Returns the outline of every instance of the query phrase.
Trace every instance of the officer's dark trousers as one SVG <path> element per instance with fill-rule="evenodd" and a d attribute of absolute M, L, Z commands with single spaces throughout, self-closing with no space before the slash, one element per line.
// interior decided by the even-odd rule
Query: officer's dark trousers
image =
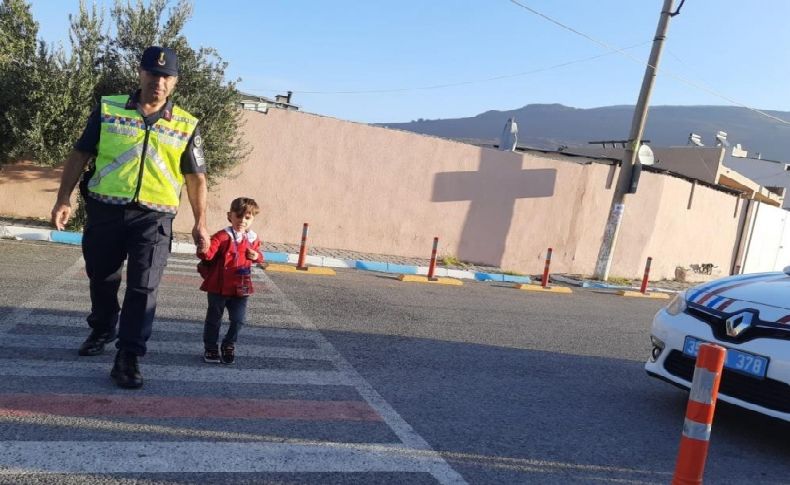
<path fill-rule="evenodd" d="M 146 343 L 152 332 L 152 324 L 155 316 L 158 287 L 170 252 L 173 215 L 146 210 L 135 206 L 116 206 L 95 201 L 88 197 L 86 203 L 87 220 L 83 236 L 82 249 L 90 284 L 91 312 L 87 319 L 91 328 L 99 331 L 118 329 L 117 348 L 130 351 L 140 356 L 146 354 Z M 119 304 L 118 297 L 124 260 L 127 260 L 127 284 L 122 308 Z"/>

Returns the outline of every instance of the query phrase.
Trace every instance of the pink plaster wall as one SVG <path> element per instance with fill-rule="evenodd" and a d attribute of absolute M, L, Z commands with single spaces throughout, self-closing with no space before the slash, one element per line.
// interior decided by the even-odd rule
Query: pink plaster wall
<path fill-rule="evenodd" d="M 366 252 L 428 257 L 433 236 L 440 236 L 439 253 L 526 273 L 541 272 L 547 247 L 554 247 L 553 271 L 592 274 L 612 196 L 611 181 L 616 180 L 617 169 L 603 164 L 579 164 L 559 155 L 518 154 L 487 149 L 442 139 L 297 112 L 273 110 L 266 114 L 245 112 L 247 136 L 254 150 L 248 161 L 211 191 L 210 219 L 217 228 L 224 223 L 226 209 L 233 198 L 242 195 L 256 197 L 264 210 L 256 223 L 266 240 L 297 243 L 303 222 L 311 223 L 310 244 Z M 691 184 L 683 179 L 643 172 L 639 193 L 629 197 L 611 275 L 640 277 L 647 255 L 654 257 L 652 276 L 673 278 L 675 265 L 708 262 L 728 267 L 737 228 L 733 212 L 735 196 L 697 185 L 692 210 L 686 209 Z M 715 229 L 719 236 L 697 247 L 701 231 Z M 187 232 L 192 222 L 183 210 L 177 228 Z"/>
<path fill-rule="evenodd" d="M 55 169 L 37 166 L 30 162 L 22 162 L 14 164 L 0 165 L 0 215 L 11 217 L 50 219 L 50 214 L 56 198 L 62 171 L 59 167 Z"/>
<path fill-rule="evenodd" d="M 245 112 L 245 135 L 252 148 L 251 157 L 209 190 L 209 230 L 223 228 L 231 199 L 240 196 L 254 197 L 263 208 L 255 227 L 266 241 L 298 243 L 303 221 L 311 224 L 309 245 L 395 255 L 429 257 L 433 236 L 440 236 L 439 253 L 533 275 L 542 271 L 546 248 L 554 247 L 553 272 L 589 274 L 593 272 L 618 170 L 605 164 L 583 164 L 559 155 L 521 154 L 486 149 L 442 139 L 292 111 L 270 110 L 268 114 Z M 687 209 L 691 184 L 683 179 L 643 172 L 638 194 L 629 196 L 611 272 L 612 276 L 640 277 L 646 256 L 654 257 L 652 278 L 673 278 L 675 266 L 706 262 L 729 268 L 737 229 L 734 196 L 697 185 L 691 209 Z M 4 167 L 0 174 L 0 212 L 4 215 L 49 217 L 59 175 L 39 169 Z M 191 211 L 185 201 L 176 220 L 176 231 L 189 232 L 192 225 Z"/>

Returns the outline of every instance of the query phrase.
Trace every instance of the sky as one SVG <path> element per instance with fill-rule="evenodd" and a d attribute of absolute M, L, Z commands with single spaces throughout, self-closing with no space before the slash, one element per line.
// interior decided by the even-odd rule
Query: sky
<path fill-rule="evenodd" d="M 516 0 L 521 6 L 509 0 L 193 0 L 194 13 L 184 32 L 193 47 L 214 46 L 228 64 L 227 79 L 241 78 L 240 91 L 271 97 L 293 90 L 292 102 L 308 112 L 364 123 L 389 123 L 474 116 L 485 111 L 515 109 L 533 103 L 558 103 L 578 108 L 636 104 L 663 0 Z M 650 105 L 738 105 L 764 110 L 790 111 L 790 30 L 786 26 L 790 13 L 789 0 L 686 0 L 679 14 L 671 18 Z M 68 14 L 78 12 L 79 0 L 29 0 L 42 40 L 68 47 Z M 95 0 L 106 11 L 105 25 L 110 26 L 109 9 L 114 0 Z M 526 6 L 568 28 L 527 10 Z"/>

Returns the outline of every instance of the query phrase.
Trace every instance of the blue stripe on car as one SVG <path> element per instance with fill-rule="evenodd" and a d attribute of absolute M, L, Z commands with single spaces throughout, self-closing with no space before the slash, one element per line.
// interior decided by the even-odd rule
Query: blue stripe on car
<path fill-rule="evenodd" d="M 711 284 L 708 284 L 694 291 L 687 299 L 689 301 L 694 301 L 701 295 L 719 287 L 725 286 L 748 280 L 764 278 L 769 278 L 776 275 L 757 274 L 757 275 L 746 276 L 738 278 L 727 278 L 723 280 L 717 281 Z"/>

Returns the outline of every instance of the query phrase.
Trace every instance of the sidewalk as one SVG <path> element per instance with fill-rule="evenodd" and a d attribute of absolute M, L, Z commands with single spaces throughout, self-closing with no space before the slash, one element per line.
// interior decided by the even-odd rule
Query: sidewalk
<path fill-rule="evenodd" d="M 415 258 L 320 247 L 308 245 L 307 265 L 341 268 L 347 268 L 401 274 L 427 274 L 430 258 Z M 81 233 L 53 230 L 49 222 L 41 220 L 0 217 L 0 237 L 58 242 L 72 244 L 80 244 Z M 496 267 L 469 264 L 462 266 L 445 266 L 437 262 L 436 275 L 464 279 L 521 283 L 529 283 L 533 280 L 527 275 L 512 275 Z M 265 259 L 269 262 L 297 262 L 300 245 L 296 244 L 262 241 Z M 194 254 L 196 249 L 189 234 L 175 233 L 173 240 L 173 253 Z"/>
<path fill-rule="evenodd" d="M 426 274 L 430 262 L 429 258 L 414 258 L 374 253 L 366 253 L 341 249 L 327 248 L 308 245 L 307 265 L 355 269 L 400 274 Z M 81 233 L 53 230 L 49 222 L 41 220 L 0 217 L 0 237 L 39 240 L 73 244 L 80 244 Z M 438 260 L 435 275 L 464 279 L 520 283 L 529 283 L 540 280 L 540 275 L 533 277 L 526 275 L 513 275 L 498 267 L 470 264 L 459 266 L 442 265 Z M 571 286 L 609 290 L 616 289 L 639 289 L 641 280 L 629 280 L 614 284 L 591 280 L 583 275 L 573 275 L 553 274 L 549 277 L 552 283 Z M 298 262 L 299 244 L 262 241 L 265 257 L 268 262 L 287 262 L 294 263 Z M 671 280 L 652 281 L 649 290 L 654 291 L 677 292 L 699 284 L 698 282 L 683 282 Z M 195 248 L 190 234 L 176 233 L 173 239 L 173 253 L 194 254 Z"/>

